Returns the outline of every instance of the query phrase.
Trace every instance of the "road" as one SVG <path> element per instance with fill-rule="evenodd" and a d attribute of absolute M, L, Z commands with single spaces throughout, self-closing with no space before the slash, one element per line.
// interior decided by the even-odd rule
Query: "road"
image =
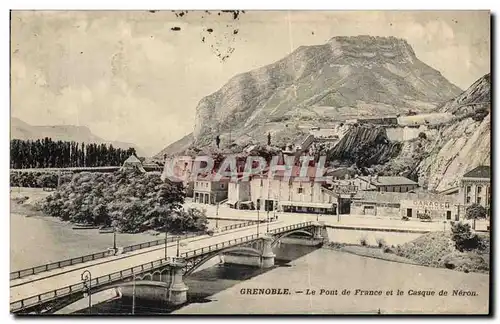
<path fill-rule="evenodd" d="M 164 245 L 125 254 L 76 265 L 41 273 L 37 275 L 10 281 L 10 300 L 13 302 L 72 285 L 77 284 L 81 282 L 81 273 L 85 270 L 90 270 L 93 279 L 153 261 L 161 259 L 165 257 Z M 257 224 L 243 228 L 227 231 L 211 236 L 206 235 L 198 237 L 182 240 L 180 246 L 180 253 L 191 251 L 200 248 L 257 233 Z M 288 221 L 279 221 L 269 224 L 269 230 L 280 228 L 298 223 L 292 219 Z M 167 255 L 174 256 L 177 250 L 177 243 L 169 243 L 167 246 Z M 265 224 L 260 224 L 259 231 L 261 235 L 265 234 L 267 229 Z"/>
<path fill-rule="evenodd" d="M 398 217 L 381 216 L 359 215 L 348 214 L 348 215 L 321 215 L 305 213 L 293 213 L 275 212 L 280 220 L 293 220 L 296 222 L 315 221 L 317 220 L 323 222 L 327 225 L 343 227 L 365 227 L 375 229 L 396 229 L 407 230 L 430 231 L 443 231 L 443 220 L 435 220 L 432 222 L 423 222 L 416 220 L 403 221 Z M 218 217 L 223 218 L 243 221 L 256 220 L 258 219 L 263 220 L 267 218 L 267 212 L 260 211 L 259 216 L 255 210 L 243 210 L 233 209 L 225 205 L 220 205 L 218 211 Z M 208 217 L 212 218 L 216 217 L 216 207 L 213 205 L 200 204 L 189 201 L 184 204 L 185 207 L 200 208 L 206 209 Z M 489 225 L 489 221 L 479 220 L 476 223 L 476 229 L 484 231 Z M 446 225 L 446 229 L 449 230 L 450 226 L 449 221 Z M 274 213 L 270 212 L 268 217 L 272 217 Z M 464 221 L 471 224 L 473 221 Z"/>

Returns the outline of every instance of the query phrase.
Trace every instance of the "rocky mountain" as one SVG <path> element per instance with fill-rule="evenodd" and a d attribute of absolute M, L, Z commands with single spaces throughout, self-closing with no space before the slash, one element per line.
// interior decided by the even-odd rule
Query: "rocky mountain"
<path fill-rule="evenodd" d="M 397 142 L 391 142 L 388 138 L 384 127 L 370 125 L 354 126 L 347 132 L 327 155 L 327 161 L 339 160 L 345 163 L 354 164 L 358 167 L 369 167 L 373 165 L 384 164 L 399 154 L 403 143 Z"/>
<path fill-rule="evenodd" d="M 32 140 L 41 139 L 47 137 L 53 140 L 71 141 L 89 143 L 94 143 L 98 144 L 102 143 L 111 144 L 117 148 L 127 149 L 133 146 L 139 156 L 145 156 L 141 149 L 136 145 L 129 143 L 112 141 L 108 141 L 97 136 L 90 131 L 90 129 L 84 126 L 63 125 L 45 126 L 34 126 L 27 123 L 18 118 L 12 117 L 11 120 L 11 139 Z"/>
<path fill-rule="evenodd" d="M 219 90 L 201 100 L 196 109 L 196 116 L 192 142 L 197 146 L 205 146 L 211 144 L 216 134 L 220 135 L 223 143 L 235 142 L 239 144 L 265 141 L 265 137 L 269 131 L 278 139 L 285 128 L 304 121 L 320 124 L 327 121 L 368 116 L 395 115 L 409 111 L 422 112 L 432 111 L 440 104 L 456 97 L 462 90 L 452 84 L 436 70 L 419 60 L 412 48 L 405 40 L 393 37 L 353 36 L 355 37 L 334 37 L 325 44 L 312 46 L 301 46 L 289 55 L 274 63 L 234 77 Z"/>
<path fill-rule="evenodd" d="M 467 172 L 479 165 L 490 165 L 491 155 L 491 117 L 490 113 L 491 105 L 491 93 L 490 73 L 481 78 L 460 95 L 440 107 L 441 111 L 454 113 L 455 118 L 451 122 L 440 127 L 428 150 L 429 154 L 418 166 L 419 178 L 432 190 L 442 191 L 459 185 L 460 178 Z"/>

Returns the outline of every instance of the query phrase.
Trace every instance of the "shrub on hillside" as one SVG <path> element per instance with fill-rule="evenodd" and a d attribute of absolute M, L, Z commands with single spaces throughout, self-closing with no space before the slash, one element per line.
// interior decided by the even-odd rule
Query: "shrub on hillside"
<path fill-rule="evenodd" d="M 386 243 L 384 239 L 382 238 L 377 238 L 376 241 L 377 244 L 379 248 L 380 248 L 384 247 Z"/>
<path fill-rule="evenodd" d="M 426 140 L 424 139 L 427 139 L 427 136 L 424 132 L 420 132 L 418 135 L 418 138 Z"/>
<path fill-rule="evenodd" d="M 451 230 L 452 234 L 452 239 L 455 245 L 455 248 L 459 251 L 468 251 L 476 249 L 480 247 L 480 240 L 477 235 L 472 233 L 470 225 L 459 222 L 452 224 Z"/>

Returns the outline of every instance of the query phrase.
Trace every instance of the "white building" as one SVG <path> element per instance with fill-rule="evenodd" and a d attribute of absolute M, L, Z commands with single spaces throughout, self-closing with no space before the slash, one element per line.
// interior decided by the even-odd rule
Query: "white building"
<path fill-rule="evenodd" d="M 309 167 L 307 170 L 307 180 L 299 178 L 300 172 L 300 167 L 294 166 L 290 177 L 286 180 L 284 171 L 275 172 L 274 176 L 271 179 L 267 174 L 252 177 L 250 184 L 250 197 L 255 207 L 263 211 L 277 209 L 286 212 L 303 212 L 314 213 L 335 214 L 337 211 L 337 196 L 330 190 L 326 186 L 326 181 L 314 181 L 316 177 L 316 167 Z"/>

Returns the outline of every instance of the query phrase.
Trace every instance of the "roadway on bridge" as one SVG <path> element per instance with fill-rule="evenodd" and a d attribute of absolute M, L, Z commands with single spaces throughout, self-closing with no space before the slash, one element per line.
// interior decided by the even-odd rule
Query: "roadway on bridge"
<path fill-rule="evenodd" d="M 144 253 L 143 252 L 126 254 L 111 259 L 107 262 L 89 262 L 88 265 L 82 264 L 71 266 L 42 273 L 38 275 L 11 281 L 10 296 L 11 303 L 17 301 L 62 288 L 81 282 L 81 273 L 85 270 L 90 270 L 93 279 L 153 261 L 164 258 L 164 245 L 160 245 Z M 257 233 L 257 225 L 253 225 L 247 227 L 223 232 L 210 237 L 210 236 L 181 240 L 180 253 L 182 253 L 239 238 Z M 269 224 L 269 229 L 272 230 L 299 223 L 297 221 L 289 220 L 281 220 Z M 176 256 L 177 247 L 175 243 L 167 245 L 167 256 Z M 259 224 L 259 234 L 264 235 L 267 230 L 266 224 Z M 182 243 L 188 243 L 185 247 Z"/>

